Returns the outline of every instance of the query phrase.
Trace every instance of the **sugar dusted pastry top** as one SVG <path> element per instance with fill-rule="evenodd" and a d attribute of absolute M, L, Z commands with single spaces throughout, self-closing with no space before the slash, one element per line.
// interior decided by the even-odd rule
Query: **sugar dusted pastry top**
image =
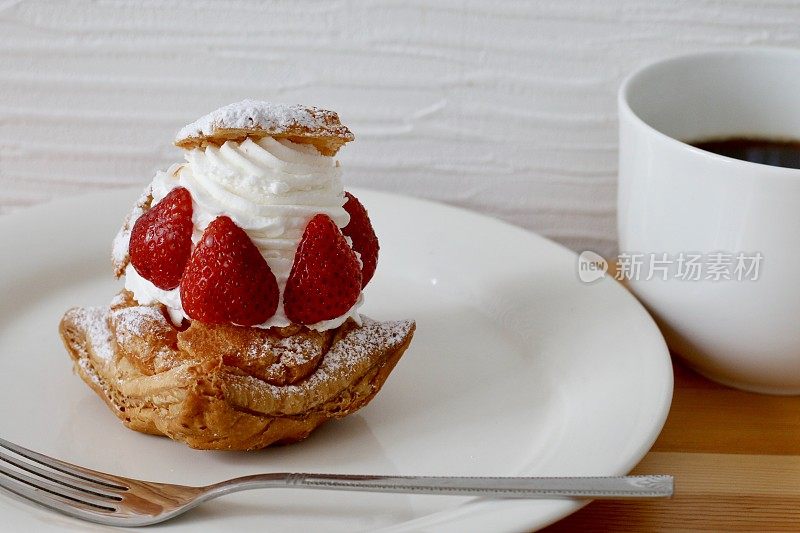
<path fill-rule="evenodd" d="M 295 313 L 295 317 L 309 317 L 301 324 L 319 331 L 336 328 L 351 318 L 359 324 L 358 308 L 364 302 L 360 289 L 371 277 L 377 255 L 377 243 L 364 207 L 343 189 L 340 164 L 333 156 L 340 146 L 354 137 L 340 122 L 336 113 L 300 105 L 291 106 L 248 100 L 214 111 L 181 129 L 176 138 L 176 145 L 186 148 L 185 161 L 157 173 L 114 242 L 114 261 L 117 275 L 125 274 L 125 286 L 141 305 L 164 304 L 175 324 L 194 317 L 185 307 L 184 300 L 191 292 L 185 287 L 191 266 L 206 241 L 204 236 L 221 216 L 233 222 L 227 226 L 245 233 L 237 239 L 249 241 L 257 249 L 277 283 L 278 300 L 275 312 L 260 323 L 231 322 L 238 325 L 254 325 L 261 328 L 285 327 L 298 322 L 287 315 L 284 298 L 291 275 L 297 269 L 292 285 L 303 284 L 296 251 L 304 240 L 308 240 L 307 252 L 312 253 L 311 241 L 320 240 L 314 236 L 306 237 L 312 219 L 320 216 L 332 222 L 333 240 L 338 239 L 337 263 L 314 257 L 307 258 L 304 265 L 333 264 L 343 270 L 362 269 L 364 282 L 355 293 L 350 290 L 347 309 L 322 299 L 315 306 L 338 309 L 334 316 L 310 322 L 318 313 Z M 159 283 L 142 268 L 142 261 L 129 261 L 129 250 L 147 240 L 142 235 L 157 235 L 163 227 L 137 233 L 135 227 L 154 214 L 149 212 L 174 201 L 177 190 L 188 190 L 191 214 L 191 257 L 180 285 Z M 323 278 L 335 281 L 339 278 L 317 272 L 316 277 L 317 288 L 328 286 Z M 151 262 L 163 247 L 146 249 Z M 313 294 L 313 286 L 304 291 L 289 290 L 292 295 Z M 174 227 L 174 214 L 163 217 L 167 226 Z M 164 246 L 176 248 L 174 239 Z M 364 247 L 363 242 L 368 242 L 369 254 Z M 353 213 L 358 219 L 351 224 Z"/>
<path fill-rule="evenodd" d="M 336 112 L 303 105 L 286 105 L 248 99 L 222 107 L 202 117 L 181 129 L 176 136 L 175 145 L 188 149 L 204 146 L 208 144 L 222 144 L 227 140 L 242 141 L 248 137 L 256 139 L 267 136 L 278 138 L 285 138 L 314 145 L 324 155 L 333 157 L 341 146 L 355 138 L 348 128 L 341 124 Z"/>

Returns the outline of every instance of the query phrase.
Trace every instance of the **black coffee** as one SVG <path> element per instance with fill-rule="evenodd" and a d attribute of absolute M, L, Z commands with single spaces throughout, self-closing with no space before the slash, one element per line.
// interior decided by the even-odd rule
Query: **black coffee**
<path fill-rule="evenodd" d="M 774 166 L 800 169 L 800 141 L 792 140 L 749 137 L 730 137 L 704 140 L 688 143 L 693 146 L 711 152 L 725 156 L 751 162 Z"/>

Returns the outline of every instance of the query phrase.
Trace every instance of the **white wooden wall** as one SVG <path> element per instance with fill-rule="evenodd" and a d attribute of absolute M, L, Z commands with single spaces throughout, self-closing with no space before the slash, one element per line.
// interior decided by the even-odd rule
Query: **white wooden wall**
<path fill-rule="evenodd" d="M 0 0 L 0 211 L 5 212 L 52 198 L 92 190 L 145 184 L 155 170 L 181 157 L 170 141 L 178 127 L 217 106 L 247 97 L 312 104 L 337 110 L 358 138 L 341 153 L 348 183 L 441 200 L 492 214 L 576 248 L 609 253 L 615 248 L 616 109 L 615 92 L 622 77 L 634 67 L 658 57 L 686 51 L 742 45 L 800 46 L 800 3 L 789 0 L 640 0 L 446 1 L 384 0 L 364 2 L 342 0 L 245 2 L 177 1 L 18 2 Z"/>

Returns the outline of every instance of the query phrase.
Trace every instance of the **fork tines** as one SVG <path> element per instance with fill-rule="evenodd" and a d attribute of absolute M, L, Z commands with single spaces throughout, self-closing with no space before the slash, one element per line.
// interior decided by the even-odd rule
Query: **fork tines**
<path fill-rule="evenodd" d="M 116 512 L 124 494 L 130 488 L 104 474 L 45 456 L 19 446 L 0 438 L 0 487 L 21 497 L 53 509 L 86 519 L 102 514 Z"/>

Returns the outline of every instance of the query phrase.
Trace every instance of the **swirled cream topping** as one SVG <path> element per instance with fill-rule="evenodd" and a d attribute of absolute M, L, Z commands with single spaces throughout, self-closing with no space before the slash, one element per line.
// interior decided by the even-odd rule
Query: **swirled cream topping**
<path fill-rule="evenodd" d="M 255 140 L 249 138 L 240 143 L 229 141 L 219 147 L 211 146 L 189 150 L 185 155 L 186 162 L 157 173 L 150 187 L 154 205 L 176 187 L 185 187 L 191 194 L 193 202 L 194 243 L 198 242 L 204 230 L 217 216 L 226 215 L 245 231 L 265 259 L 277 279 L 281 298 L 276 314 L 258 327 L 266 328 L 287 326 L 291 323 L 283 311 L 283 295 L 298 244 L 310 219 L 318 213 L 325 213 L 341 228 L 349 223 L 349 215 L 343 207 L 345 200 L 339 163 L 332 157 L 321 155 L 313 146 L 270 137 Z M 178 323 L 187 317 L 182 307 L 179 288 L 168 291 L 160 289 L 139 275 L 131 264 L 125 270 L 125 286 L 140 304 L 146 305 L 158 302 L 167 307 L 174 322 Z M 351 317 L 360 324 L 360 317 L 357 311 L 363 300 L 361 294 L 355 305 L 344 315 L 308 326 L 313 329 L 324 330 L 338 327 Z"/>

